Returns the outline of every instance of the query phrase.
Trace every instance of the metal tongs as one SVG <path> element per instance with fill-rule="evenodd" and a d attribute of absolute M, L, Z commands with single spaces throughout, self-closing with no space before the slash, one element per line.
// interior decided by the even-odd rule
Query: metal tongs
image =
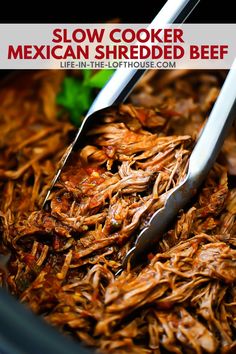
<path fill-rule="evenodd" d="M 150 251 L 157 242 L 162 236 L 165 231 L 170 227 L 171 223 L 178 212 L 181 209 L 187 204 L 195 194 L 213 165 L 220 151 L 229 130 L 236 116 L 236 91 L 235 87 L 236 79 L 236 58 L 226 78 L 220 93 L 208 118 L 207 121 L 198 138 L 189 160 L 189 165 L 187 175 L 183 181 L 176 187 L 173 190 L 167 199 L 164 206 L 153 214 L 148 224 L 137 237 L 134 247 L 127 253 L 123 261 L 123 268 L 129 262 L 133 265 L 139 262 L 142 255 Z"/>
<path fill-rule="evenodd" d="M 52 181 L 48 192 L 43 203 L 44 208 L 48 203 L 49 197 L 52 190 L 61 173 L 61 172 L 67 161 L 71 153 L 77 144 L 84 136 L 89 127 L 96 123 L 97 113 L 106 108 L 122 103 L 127 97 L 137 82 L 139 80 L 146 70 L 136 69 L 129 69 L 119 68 L 113 75 L 109 81 L 100 92 L 91 106 L 79 129 L 74 141 L 70 145 L 63 156 L 59 164 L 59 167 Z M 168 24 L 184 22 L 199 2 L 201 0 L 168 0 L 151 23 L 148 28 L 165 28 Z"/>
<path fill-rule="evenodd" d="M 229 129 L 236 115 L 236 91 L 234 88 L 236 81 L 236 60 L 235 60 L 221 90 L 220 94 L 198 139 L 190 158 L 188 172 L 186 177 L 171 193 L 167 199 L 163 207 L 154 213 L 148 224 L 137 237 L 134 247 L 128 252 L 123 261 L 123 267 L 124 269 L 129 261 L 131 265 L 138 263 L 142 259 L 142 255 L 150 251 L 170 225 L 176 215 L 194 195 L 208 173 L 216 159 Z M 78 139 L 84 138 L 86 131 L 96 122 L 97 112 L 112 105 L 118 104 L 124 101 L 138 80 L 144 72 L 143 70 L 134 70 L 118 69 L 105 87 L 97 97 L 84 120 L 73 142 L 69 147 L 62 159 L 59 169 L 53 181 L 50 189 L 46 197 L 44 204 L 47 202 L 49 195 Z M 169 0 L 165 5 L 151 24 L 159 27 L 164 26 L 169 23 L 179 22 L 183 22 L 187 16 L 197 4 L 198 0 L 193 1 L 185 0 Z"/>

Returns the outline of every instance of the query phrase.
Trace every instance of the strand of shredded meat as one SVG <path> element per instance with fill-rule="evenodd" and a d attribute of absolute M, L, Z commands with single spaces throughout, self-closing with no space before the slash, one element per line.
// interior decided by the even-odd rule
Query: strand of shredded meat
<path fill-rule="evenodd" d="M 50 205 L 47 210 L 41 210 L 42 201 L 62 155 L 74 135 L 74 130 L 65 114 L 58 119 L 60 108 L 56 105 L 55 100 L 65 73 L 53 71 L 43 71 L 17 75 L 7 82 L 0 90 L 0 125 L 3 133 L 0 144 L 0 199 L 1 235 L 0 254 L 11 252 L 7 267 L 0 267 L 0 285 L 5 286 L 23 302 L 28 304 L 35 313 L 43 315 L 47 321 L 103 353 L 125 354 L 192 353 L 233 353 L 236 349 L 236 294 L 234 286 L 236 279 L 236 203 L 236 192 L 234 175 L 236 136 L 233 128 L 225 143 L 222 152 L 197 196 L 185 210 L 180 211 L 175 223 L 163 236 L 149 255 L 147 262 L 133 270 L 127 269 L 116 279 L 115 274 L 120 266 L 124 256 L 132 246 L 137 236 L 155 211 L 162 207 L 169 193 L 186 175 L 188 160 L 197 136 L 218 94 L 224 75 L 220 72 L 209 73 L 203 72 L 171 71 L 149 75 L 139 85 L 130 99 L 130 103 L 107 111 L 87 133 L 86 142 L 73 154 L 50 197 Z"/>

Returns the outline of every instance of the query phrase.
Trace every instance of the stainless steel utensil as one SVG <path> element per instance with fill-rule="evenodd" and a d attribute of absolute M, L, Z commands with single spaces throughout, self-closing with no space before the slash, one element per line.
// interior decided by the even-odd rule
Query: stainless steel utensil
<path fill-rule="evenodd" d="M 123 261 L 123 269 L 129 261 L 133 265 L 140 262 L 141 256 L 151 250 L 164 233 L 170 226 L 178 211 L 184 207 L 188 201 L 192 198 L 212 167 L 220 151 L 227 133 L 233 122 L 236 116 L 236 90 L 235 86 L 236 80 L 236 60 L 235 60 L 229 73 L 228 74 L 217 100 L 203 129 L 190 157 L 188 172 L 186 177 L 181 184 L 176 187 L 171 193 L 165 203 L 164 207 L 155 212 L 147 225 L 137 237 L 134 247 L 128 252 Z"/>
<path fill-rule="evenodd" d="M 53 179 L 48 192 L 43 203 L 43 208 L 45 205 L 49 198 L 51 191 L 59 177 L 61 172 L 78 140 L 82 138 L 89 127 L 96 119 L 96 112 L 113 105 L 116 105 L 124 101 L 137 82 L 145 72 L 145 70 L 131 69 L 124 69 L 122 68 L 117 70 L 104 88 L 102 89 L 90 108 L 74 140 L 66 151 L 59 164 L 58 171 Z M 199 2 L 201 0 L 168 0 L 150 25 L 150 27 L 163 28 L 168 24 L 175 23 L 183 23 Z"/>

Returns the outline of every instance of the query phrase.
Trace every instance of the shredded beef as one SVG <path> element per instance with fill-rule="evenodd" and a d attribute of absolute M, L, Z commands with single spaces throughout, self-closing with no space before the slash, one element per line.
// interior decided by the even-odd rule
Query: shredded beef
<path fill-rule="evenodd" d="M 236 282 L 236 197 L 236 189 L 232 185 L 232 176 L 235 171 L 235 130 L 232 130 L 222 149 L 222 153 L 198 193 L 185 210 L 180 210 L 175 222 L 148 256 L 146 262 L 133 269 L 127 268 L 119 276 L 115 277 L 125 255 L 133 245 L 137 236 L 155 211 L 163 206 L 167 197 L 186 175 L 188 160 L 198 134 L 216 99 L 224 76 L 221 72 L 170 71 L 166 73 L 149 72 L 139 84 L 127 104 L 108 110 L 87 134 L 86 143 L 75 152 L 63 171 L 50 197 L 50 206 L 46 211 L 40 208 L 59 161 L 75 132 L 66 115 L 58 116 L 59 109 L 55 100 L 65 73 L 61 71 L 42 71 L 18 75 L 0 88 L 0 121 L 2 132 L 0 147 L 0 198 L 1 236 L 0 253 L 11 253 L 7 268 L 0 268 L 0 286 L 7 286 L 10 292 L 53 325 L 104 353 L 124 354 L 193 353 L 233 353 L 236 348 L 236 292 L 234 286 Z"/>

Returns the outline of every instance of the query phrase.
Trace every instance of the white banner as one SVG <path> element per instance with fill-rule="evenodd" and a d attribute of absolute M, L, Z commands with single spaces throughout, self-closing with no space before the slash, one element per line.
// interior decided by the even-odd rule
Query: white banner
<path fill-rule="evenodd" d="M 126 68 L 165 69 L 229 69 L 236 55 L 236 24 L 195 24 L 169 25 L 164 28 L 153 28 L 146 24 L 0 24 L 0 69 L 99 69 L 103 68 L 112 69 L 120 67 Z"/>

